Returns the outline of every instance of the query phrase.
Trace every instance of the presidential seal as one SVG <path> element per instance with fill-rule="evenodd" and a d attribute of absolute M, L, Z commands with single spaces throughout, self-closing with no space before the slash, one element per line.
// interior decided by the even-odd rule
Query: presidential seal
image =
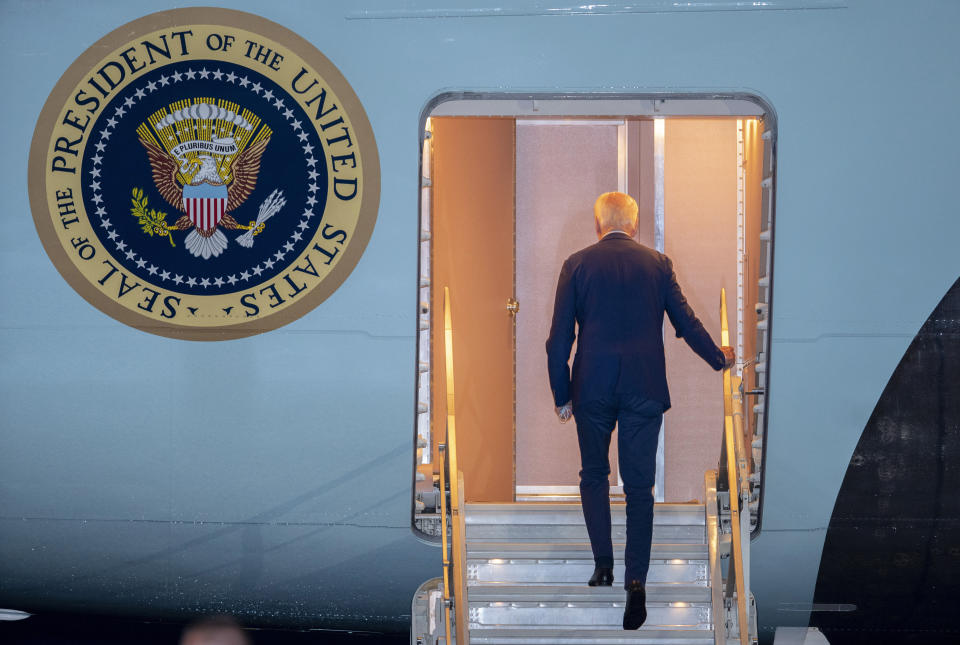
<path fill-rule="evenodd" d="M 43 109 L 33 139 L 30 158 L 30 197 L 35 223 L 45 249 L 58 270 L 79 294 L 105 313 L 126 324 L 158 335 L 195 340 L 232 339 L 272 330 L 309 312 L 337 289 L 357 263 L 373 231 L 379 200 L 379 163 L 371 126 L 351 87 L 329 60 L 299 36 L 262 18 L 233 10 L 202 8 L 156 13 L 121 27 L 89 48 L 61 78 Z"/>

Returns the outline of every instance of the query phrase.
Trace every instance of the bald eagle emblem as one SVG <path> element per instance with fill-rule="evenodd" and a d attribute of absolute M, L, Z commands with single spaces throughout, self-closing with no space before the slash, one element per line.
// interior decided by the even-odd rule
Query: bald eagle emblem
<path fill-rule="evenodd" d="M 150 163 L 153 182 L 163 199 L 183 214 L 171 226 L 162 221 L 163 233 L 170 236 L 170 231 L 189 230 L 184 242 L 189 253 L 204 260 L 221 255 L 229 243 L 222 230 L 247 230 L 235 240 L 247 249 L 253 245 L 255 235 L 263 230 L 265 222 L 285 205 L 283 193 L 275 189 L 261 205 L 256 220 L 247 225 L 239 224 L 233 213 L 246 202 L 256 186 L 263 154 L 269 144 L 271 131 L 266 125 L 258 131 L 259 119 L 247 111 L 243 114 L 233 110 L 195 100 L 194 104 L 169 112 L 164 110 L 154 115 L 149 126 L 145 123 L 138 129 L 139 141 L 146 151 Z"/>

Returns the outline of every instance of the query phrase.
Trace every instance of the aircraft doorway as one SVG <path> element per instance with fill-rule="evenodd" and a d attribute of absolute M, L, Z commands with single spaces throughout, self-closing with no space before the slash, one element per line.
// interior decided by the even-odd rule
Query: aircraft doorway
<path fill-rule="evenodd" d="M 757 354 L 765 354 L 766 336 L 757 329 L 767 312 L 770 259 L 769 205 L 761 193 L 764 169 L 772 163 L 762 108 L 752 101 L 694 101 L 658 117 L 656 101 L 620 101 L 632 107 L 617 114 L 612 101 L 508 101 L 443 102 L 429 114 L 423 148 L 423 198 L 421 206 L 420 321 L 418 416 L 420 491 L 429 491 L 445 419 L 443 347 L 443 288 L 449 286 L 456 341 L 455 361 L 458 451 L 468 501 L 491 502 L 577 497 L 579 456 L 574 425 L 557 423 L 546 377 L 544 342 L 549 328 L 558 271 L 566 256 L 596 241 L 592 218 L 592 201 L 602 192 L 617 190 L 631 194 L 640 206 L 639 242 L 667 253 L 674 261 L 686 298 L 719 343 L 718 293 L 726 287 L 731 311 L 737 311 L 735 338 L 747 389 L 766 388 L 765 375 L 756 370 Z M 658 464 L 657 501 L 688 501 L 701 497 L 703 472 L 718 463 L 722 409 L 717 374 L 696 357 L 667 324 L 664 332 L 673 408 L 666 416 Z M 615 440 L 611 450 L 611 492 L 620 493 Z M 762 426 L 763 396 L 749 402 L 757 415 L 750 427 Z"/>

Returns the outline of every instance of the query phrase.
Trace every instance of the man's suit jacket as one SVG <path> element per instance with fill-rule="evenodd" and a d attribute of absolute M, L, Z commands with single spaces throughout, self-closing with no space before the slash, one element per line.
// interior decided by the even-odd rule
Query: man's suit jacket
<path fill-rule="evenodd" d="M 610 233 L 597 243 L 572 255 L 564 262 L 559 277 L 551 329 L 546 344 L 550 382 L 556 407 L 572 400 L 575 404 L 619 394 L 632 394 L 659 401 L 669 408 L 670 400 L 665 371 L 663 336 L 663 318 L 665 311 L 678 335 L 715 370 L 723 369 L 724 357 L 684 298 L 669 258 L 638 243 L 624 233 Z M 575 337 L 575 323 L 579 326 L 572 376 L 568 364 L 570 353 Z"/>

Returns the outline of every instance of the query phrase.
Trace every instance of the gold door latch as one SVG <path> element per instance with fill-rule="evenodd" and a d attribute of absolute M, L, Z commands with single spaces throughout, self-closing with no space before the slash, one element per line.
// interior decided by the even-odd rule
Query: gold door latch
<path fill-rule="evenodd" d="M 519 310 L 519 303 L 516 299 L 512 298 L 508 298 L 506 308 L 510 315 L 515 317 Z"/>

